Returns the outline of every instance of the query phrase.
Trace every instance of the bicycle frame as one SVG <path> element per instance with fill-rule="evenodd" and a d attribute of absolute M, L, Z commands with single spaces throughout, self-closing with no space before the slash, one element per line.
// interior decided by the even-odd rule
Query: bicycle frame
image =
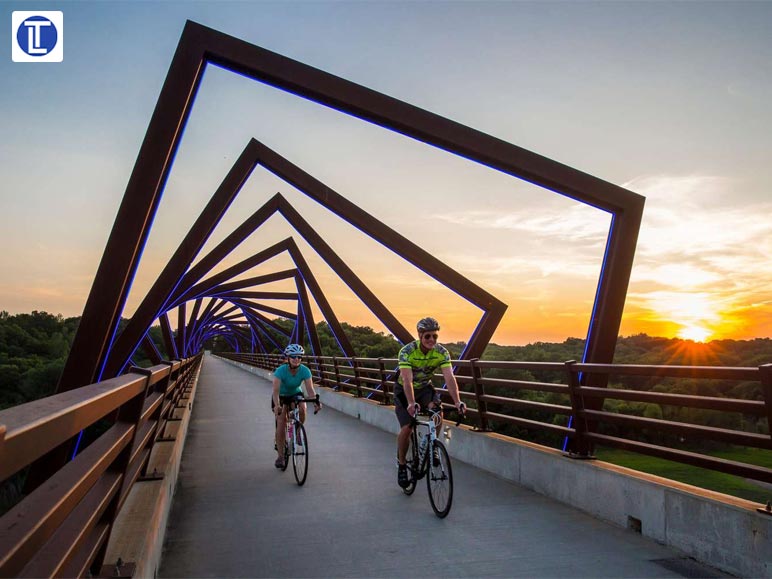
<path fill-rule="evenodd" d="M 429 420 L 420 420 L 414 417 L 414 422 L 411 434 L 412 442 L 418 450 L 418 460 L 419 462 L 417 472 L 412 474 L 416 481 L 421 480 L 427 473 L 428 458 L 434 443 L 437 438 L 437 428 L 443 423 L 440 409 L 427 409 L 429 414 Z M 418 427 L 426 428 L 427 434 L 419 439 Z M 409 465 L 410 470 L 413 465 Z"/>
<path fill-rule="evenodd" d="M 285 442 L 289 442 L 291 440 L 290 435 L 294 435 L 295 423 L 301 423 L 300 418 L 300 414 L 299 403 L 295 403 L 293 408 L 288 408 L 287 413 L 285 428 Z"/>

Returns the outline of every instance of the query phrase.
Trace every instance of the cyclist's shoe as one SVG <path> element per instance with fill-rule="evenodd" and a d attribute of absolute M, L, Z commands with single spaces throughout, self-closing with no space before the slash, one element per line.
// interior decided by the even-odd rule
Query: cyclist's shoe
<path fill-rule="evenodd" d="M 280 469 L 284 467 L 284 458 L 282 457 L 278 457 L 275 462 L 275 467 Z"/>
<path fill-rule="evenodd" d="M 398 465 L 398 485 L 403 489 L 409 487 L 409 481 L 407 469 L 407 465 Z"/>
<path fill-rule="evenodd" d="M 440 459 L 440 455 L 438 447 L 435 446 L 432 450 L 432 462 L 434 467 L 439 467 L 441 463 Z"/>

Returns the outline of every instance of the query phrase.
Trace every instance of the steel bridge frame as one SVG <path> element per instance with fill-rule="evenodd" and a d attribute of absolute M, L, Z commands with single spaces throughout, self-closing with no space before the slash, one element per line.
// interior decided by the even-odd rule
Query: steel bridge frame
<path fill-rule="evenodd" d="M 589 328 L 583 362 L 608 363 L 613 359 L 645 198 L 625 189 L 427 111 L 188 20 L 181 37 L 138 156 L 83 313 L 58 389 L 63 392 L 119 373 L 139 346 L 149 349 L 145 335 L 154 319 L 163 321 L 172 302 L 179 305 L 178 337 L 186 331 L 184 305 L 179 302 L 181 288 L 190 289 L 195 269 L 185 272 L 257 163 L 262 165 L 482 309 L 484 313 L 462 354 L 466 359 L 481 356 L 507 306 L 258 141 L 251 141 L 168 264 L 123 333 L 116 338 L 116 330 L 135 272 L 207 63 L 212 64 L 392 130 L 608 212 L 611 223 Z M 409 334 L 374 296 L 367 296 L 363 285 L 349 269 L 335 271 L 361 296 L 400 340 L 405 341 Z M 307 239 L 314 237 L 314 232 L 285 205 L 277 207 Z M 330 252 L 327 256 L 339 266 L 343 263 Z M 301 271 L 304 282 L 310 281 Z"/>

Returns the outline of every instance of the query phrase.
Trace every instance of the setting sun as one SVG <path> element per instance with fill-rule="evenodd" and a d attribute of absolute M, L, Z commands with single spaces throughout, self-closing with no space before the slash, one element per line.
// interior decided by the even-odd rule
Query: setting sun
<path fill-rule="evenodd" d="M 710 336 L 712 332 L 705 328 L 698 326 L 684 326 L 677 334 L 679 338 L 687 340 L 692 340 L 696 342 L 703 342 Z"/>

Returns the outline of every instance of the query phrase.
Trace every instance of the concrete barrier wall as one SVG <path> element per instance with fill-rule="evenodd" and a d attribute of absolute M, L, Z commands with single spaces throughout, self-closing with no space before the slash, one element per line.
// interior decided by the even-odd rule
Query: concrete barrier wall
<path fill-rule="evenodd" d="M 492 433 L 477 432 L 465 426 L 445 428 L 445 442 L 451 456 L 466 463 L 488 471 L 534 491 L 575 507 L 605 521 L 634 530 L 660 543 L 677 549 L 701 562 L 741 577 L 772 577 L 772 516 L 757 512 L 759 504 L 595 460 L 575 460 L 554 449 Z M 371 401 L 319 387 L 321 401 L 328 406 L 396 435 L 398 427 L 392 406 L 383 406 Z M 269 372 L 226 359 L 230 363 L 267 379 L 273 378 Z"/>

